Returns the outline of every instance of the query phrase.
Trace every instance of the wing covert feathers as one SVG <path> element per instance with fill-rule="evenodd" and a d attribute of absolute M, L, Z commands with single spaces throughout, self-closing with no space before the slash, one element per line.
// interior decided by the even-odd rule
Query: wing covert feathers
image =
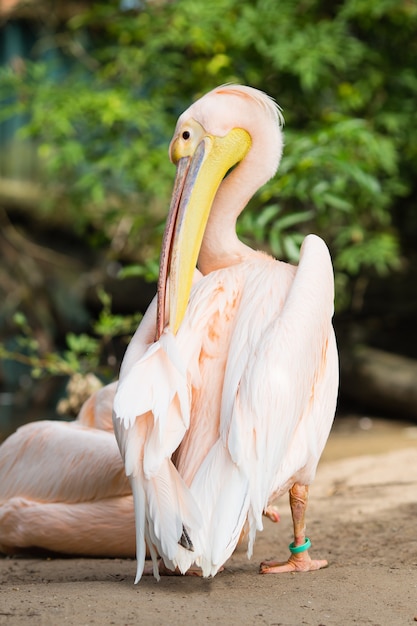
<path fill-rule="evenodd" d="M 135 513 L 137 517 L 137 570 L 136 581 L 140 580 L 143 570 L 147 543 L 154 561 L 154 574 L 157 570 L 156 558 L 158 554 L 163 556 L 166 566 L 184 571 L 184 558 L 189 569 L 189 557 L 183 557 L 182 552 L 190 552 L 179 544 L 184 530 L 191 536 L 198 531 L 201 524 L 199 510 L 191 493 L 172 462 L 171 457 L 180 443 L 189 425 L 190 411 L 189 394 L 186 371 L 171 333 L 167 330 L 157 342 L 151 345 L 120 380 L 114 403 L 114 418 L 115 432 L 125 464 L 126 473 L 130 478 L 134 499 Z"/>

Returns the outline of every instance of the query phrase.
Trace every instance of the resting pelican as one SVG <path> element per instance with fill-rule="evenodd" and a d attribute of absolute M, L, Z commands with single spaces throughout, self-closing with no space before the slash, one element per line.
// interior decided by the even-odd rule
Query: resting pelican
<path fill-rule="evenodd" d="M 89 398 L 83 406 L 77 419 L 73 422 L 39 421 L 24 425 L 4 441 L 0 448 L 0 552 L 11 553 L 22 550 L 36 548 L 63 553 L 90 556 L 133 557 L 135 553 L 135 525 L 131 490 L 114 436 L 112 424 L 112 407 L 116 384 L 114 383 L 103 388 Z"/>
<path fill-rule="evenodd" d="M 154 576 L 159 578 L 159 554 L 165 568 L 183 573 L 197 565 L 203 576 L 214 576 L 232 554 L 242 533 L 247 536 L 250 557 L 256 532 L 262 529 L 262 514 L 276 497 L 289 492 L 294 531 L 288 562 L 263 562 L 261 573 L 314 570 L 326 566 L 328 561 L 310 558 L 310 541 L 305 534 L 305 514 L 308 490 L 334 418 L 338 384 L 338 357 L 332 324 L 333 306 L 333 270 L 327 247 L 319 237 L 310 234 L 303 242 L 298 268 L 247 247 L 236 237 L 236 219 L 256 190 L 276 173 L 282 152 L 281 114 L 272 99 L 260 91 L 244 86 L 226 85 L 207 93 L 180 116 L 170 147 L 170 157 L 178 169 L 162 249 L 157 301 L 152 303 L 127 350 L 122 366 L 113 409 L 114 430 L 132 488 L 136 518 L 137 582 L 143 574 L 146 548 L 151 552 Z"/>

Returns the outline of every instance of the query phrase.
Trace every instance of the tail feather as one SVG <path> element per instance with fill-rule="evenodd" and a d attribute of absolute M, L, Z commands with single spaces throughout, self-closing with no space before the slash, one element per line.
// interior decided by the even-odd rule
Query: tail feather
<path fill-rule="evenodd" d="M 145 488 L 147 499 L 149 520 L 152 526 L 153 532 L 158 543 L 161 554 L 171 560 L 173 559 L 176 553 L 176 548 L 181 536 L 183 523 L 177 506 L 175 502 L 175 495 L 172 488 L 172 482 L 169 475 L 166 471 L 166 464 L 164 464 L 157 475 L 151 479 L 145 481 Z"/>
<path fill-rule="evenodd" d="M 131 478 L 131 485 L 133 496 L 135 514 L 136 532 L 136 552 L 137 566 L 135 584 L 139 582 L 142 576 L 145 562 L 146 554 L 145 529 L 146 524 L 145 507 L 146 498 L 142 483 L 137 476 Z M 159 580 L 159 572 L 157 577 Z"/>
<path fill-rule="evenodd" d="M 263 530 L 262 515 L 259 520 L 259 516 L 254 514 L 253 507 L 250 507 L 248 514 L 247 533 L 247 538 L 248 544 L 247 551 L 247 555 L 249 559 L 251 558 L 257 530 L 261 531 Z"/>
<path fill-rule="evenodd" d="M 196 538 L 197 550 L 196 563 L 202 568 L 203 576 L 214 576 L 220 568 L 232 554 L 237 544 L 246 521 L 249 504 L 249 482 L 247 477 L 232 460 L 228 451 L 219 439 L 212 449 L 197 473 L 191 486 L 191 490 L 201 510 L 205 510 L 204 523 Z"/>
<path fill-rule="evenodd" d="M 158 582 L 160 579 L 159 567 L 158 558 L 158 554 L 152 541 L 149 540 L 147 543 L 149 547 L 149 550 L 151 557 L 153 565 L 153 575 Z"/>
<path fill-rule="evenodd" d="M 198 533 L 202 523 L 202 517 L 195 499 L 170 460 L 166 459 L 161 466 L 157 475 L 150 479 L 145 478 L 143 483 L 146 496 L 146 515 L 148 522 L 150 535 L 160 555 L 168 567 L 178 567 L 182 571 L 184 567 L 184 562 L 194 561 L 194 556 L 190 548 L 193 542 L 192 537 Z M 180 545 L 185 532 L 189 538 L 190 546 L 185 549 Z M 189 556 L 185 558 L 181 556 L 181 552 L 188 552 Z"/>
<path fill-rule="evenodd" d="M 162 557 L 167 567 L 179 567 L 182 572 L 186 562 L 192 557 L 193 536 L 199 531 L 202 524 L 202 516 L 193 496 L 170 459 L 173 453 L 179 446 L 189 425 L 190 415 L 190 396 L 186 370 L 181 358 L 175 337 L 166 330 L 159 340 L 150 346 L 139 360 L 130 364 L 130 368 L 122 372 L 114 404 L 114 430 L 125 464 L 126 473 L 130 476 L 134 496 L 137 533 L 137 553 L 138 557 L 136 583 L 143 574 L 145 554 L 147 543 L 154 565 L 154 574 L 158 579 L 157 554 Z M 183 557 L 183 552 L 191 556 Z M 187 548 L 180 544 L 188 543 Z"/>

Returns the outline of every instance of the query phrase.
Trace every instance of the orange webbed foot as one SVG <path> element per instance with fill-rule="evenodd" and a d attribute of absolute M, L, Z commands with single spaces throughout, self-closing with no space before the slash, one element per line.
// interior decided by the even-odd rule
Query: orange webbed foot
<path fill-rule="evenodd" d="M 265 561 L 260 564 L 260 573 L 263 574 L 282 573 L 291 572 L 301 572 L 314 571 L 328 566 L 327 560 L 312 560 L 308 552 L 308 549 L 311 545 L 310 539 L 306 538 L 304 543 L 297 546 L 293 543 L 290 544 L 289 548 L 292 554 L 286 562 L 274 561 Z"/>
<path fill-rule="evenodd" d="M 307 552 L 300 555 L 291 555 L 287 562 L 271 561 L 265 561 L 260 564 L 260 574 L 268 574 L 292 572 L 303 572 L 314 571 L 328 566 L 327 560 L 312 560 Z"/>

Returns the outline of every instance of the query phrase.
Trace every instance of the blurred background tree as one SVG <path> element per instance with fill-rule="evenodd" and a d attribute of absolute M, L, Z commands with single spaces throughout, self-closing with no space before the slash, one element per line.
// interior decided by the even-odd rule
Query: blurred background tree
<path fill-rule="evenodd" d="M 34 385 L 24 366 L 27 361 L 39 372 L 62 373 L 97 371 L 104 380 L 114 378 L 128 337 L 154 291 L 160 242 L 174 173 L 166 152 L 178 115 L 196 98 L 219 84 L 236 81 L 267 91 L 281 105 L 286 123 L 284 156 L 277 177 L 258 193 L 238 223 L 240 236 L 253 246 L 267 250 L 281 259 L 296 262 L 300 243 L 306 234 L 314 231 L 327 241 L 334 261 L 336 284 L 336 324 L 342 348 L 359 341 L 417 358 L 416 310 L 417 298 L 415 286 L 417 221 L 415 208 L 417 151 L 416 99 L 417 93 L 417 2 L 413 0 L 301 0 L 215 0 L 140 1 L 130 0 L 72 3 L 46 0 L 35 3 L 5 3 L 15 6 L 3 10 L 0 85 L 0 217 L 1 221 L 0 332 L 4 357 L 14 355 L 14 360 L 3 360 L 0 382 L 5 390 Z"/>

